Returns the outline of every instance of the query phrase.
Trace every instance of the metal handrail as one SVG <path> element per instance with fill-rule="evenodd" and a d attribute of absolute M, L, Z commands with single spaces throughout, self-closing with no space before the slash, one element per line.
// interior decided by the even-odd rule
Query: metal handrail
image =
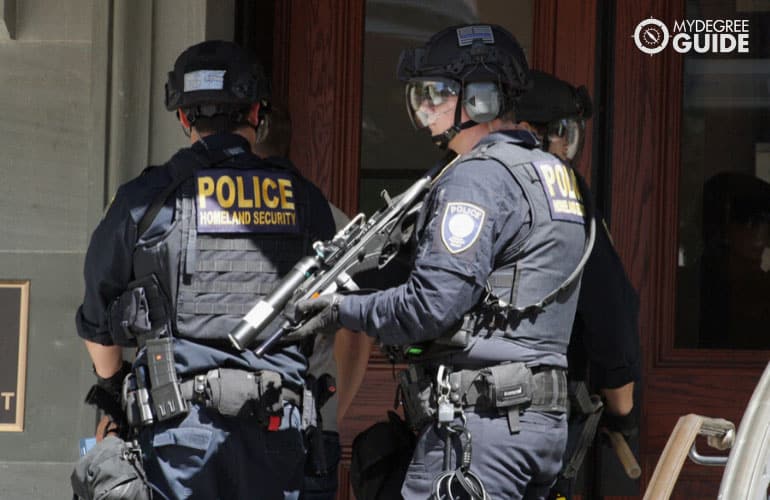
<path fill-rule="evenodd" d="M 688 456 L 696 462 L 701 459 L 709 465 L 718 465 L 712 461 L 722 459 L 722 457 L 706 457 L 697 453 L 694 444 L 698 435 L 706 436 L 709 446 L 723 450 L 732 447 L 735 434 L 735 426 L 727 420 L 706 417 L 694 414 L 687 414 L 679 419 L 665 447 L 645 492 L 644 500 L 667 500 L 671 494 L 684 463 Z M 741 497 L 729 497 L 733 500 Z"/>
<path fill-rule="evenodd" d="M 770 362 L 757 385 L 741 420 L 735 442 L 730 453 L 719 490 L 718 499 L 724 500 L 747 499 L 752 500 L 767 499 L 770 476 Z"/>
<path fill-rule="evenodd" d="M 702 455 L 697 451 L 695 442 L 690 449 L 688 456 L 693 462 L 699 465 L 710 466 L 725 466 L 728 460 L 728 456 L 716 456 Z"/>

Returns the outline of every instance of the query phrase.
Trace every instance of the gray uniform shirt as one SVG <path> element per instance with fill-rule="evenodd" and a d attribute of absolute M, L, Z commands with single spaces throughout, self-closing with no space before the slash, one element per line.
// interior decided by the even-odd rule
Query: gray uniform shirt
<path fill-rule="evenodd" d="M 417 250 L 410 276 L 403 285 L 367 295 L 346 296 L 340 306 L 340 322 L 352 330 L 365 331 L 386 345 L 407 345 L 436 339 L 457 324 L 465 314 L 477 305 L 486 291 L 487 278 L 496 267 L 498 257 L 507 250 L 520 244 L 527 236 L 533 220 L 532 208 L 521 188 L 504 166 L 493 160 L 478 158 L 463 161 L 450 168 L 439 178 L 426 198 L 417 227 Z M 455 356 L 454 366 L 481 364 L 518 360 L 533 365 L 567 366 L 565 353 L 554 352 L 508 338 L 494 337 L 481 342 L 476 342 L 466 351 Z M 521 145 L 521 156 L 526 159 L 533 155 L 556 160 L 548 154 L 531 150 L 538 144 L 531 134 L 515 131 L 511 133 L 494 133 L 484 138 L 476 147 L 493 142 L 507 142 Z M 574 317 L 574 309 L 562 311 Z"/>

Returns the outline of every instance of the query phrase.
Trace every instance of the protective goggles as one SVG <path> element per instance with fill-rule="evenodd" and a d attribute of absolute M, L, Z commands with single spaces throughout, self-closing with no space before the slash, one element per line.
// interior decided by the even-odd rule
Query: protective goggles
<path fill-rule="evenodd" d="M 578 118 L 567 118 L 553 121 L 548 123 L 546 132 L 549 142 L 555 142 L 556 139 L 560 139 L 567 144 L 566 156 L 569 161 L 574 160 L 579 154 L 582 148 L 585 137 L 585 120 Z"/>
<path fill-rule="evenodd" d="M 455 108 L 452 104 L 457 102 L 456 98 L 460 95 L 461 83 L 447 79 L 425 80 L 410 80 L 406 85 L 405 91 L 407 104 L 407 110 L 414 125 L 418 128 L 425 128 L 434 123 L 438 117 L 449 112 L 454 112 Z"/>

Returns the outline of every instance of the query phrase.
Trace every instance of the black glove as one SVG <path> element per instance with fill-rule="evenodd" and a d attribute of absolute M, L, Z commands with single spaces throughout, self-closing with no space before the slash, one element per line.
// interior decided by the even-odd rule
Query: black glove
<path fill-rule="evenodd" d="M 639 432 L 639 423 L 635 408 L 626 415 L 622 416 L 612 414 L 606 411 L 603 413 L 601 426 L 605 427 L 608 430 L 618 432 L 624 436 L 627 440 L 637 436 Z"/>
<path fill-rule="evenodd" d="M 297 321 L 305 320 L 303 324 L 291 333 L 291 337 L 305 337 L 309 335 L 320 334 L 325 334 L 329 335 L 333 334 L 342 326 L 339 320 L 339 306 L 344 296 L 337 294 L 322 295 L 314 299 L 305 300 L 298 302 L 295 306 L 295 317 Z"/>
<path fill-rule="evenodd" d="M 108 378 L 104 378 L 97 376 L 97 383 L 91 387 L 86 396 L 85 401 L 87 404 L 94 405 L 108 415 L 112 421 L 116 423 L 118 428 L 122 429 L 125 426 L 126 416 L 121 403 L 123 379 L 131 372 L 131 363 L 123 361 L 121 367 L 117 373 Z"/>

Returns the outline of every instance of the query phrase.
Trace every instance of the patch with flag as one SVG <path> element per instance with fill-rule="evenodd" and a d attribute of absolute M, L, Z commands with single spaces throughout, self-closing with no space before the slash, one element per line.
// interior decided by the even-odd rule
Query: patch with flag
<path fill-rule="evenodd" d="M 449 202 L 446 207 L 441 224 L 441 238 L 444 245 L 450 253 L 456 254 L 464 251 L 472 247 L 474 243 L 478 240 L 486 214 L 483 209 L 471 203 L 459 202 Z"/>
<path fill-rule="evenodd" d="M 471 26 L 467 26 L 459 28 L 456 30 L 458 41 L 458 45 L 461 47 L 467 46 L 472 44 L 474 40 L 480 40 L 486 44 L 494 44 L 494 35 L 491 26 L 487 25 L 475 25 Z"/>

